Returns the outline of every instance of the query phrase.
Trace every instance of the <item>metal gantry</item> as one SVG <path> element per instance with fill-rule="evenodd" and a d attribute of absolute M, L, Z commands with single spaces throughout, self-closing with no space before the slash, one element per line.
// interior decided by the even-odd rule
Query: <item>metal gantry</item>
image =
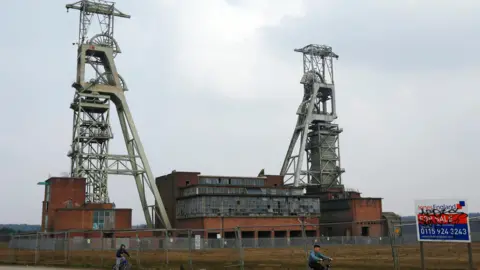
<path fill-rule="evenodd" d="M 303 54 L 303 69 L 304 73 L 300 82 L 304 87 L 304 94 L 303 99 L 297 111 L 298 118 L 280 174 L 284 176 L 284 182 L 295 186 L 310 185 L 318 185 L 322 188 L 328 188 L 341 185 L 341 174 L 345 171 L 340 167 L 339 134 L 343 131 L 333 122 L 337 119 L 333 67 L 333 59 L 338 57 L 329 46 L 311 44 L 295 51 Z"/>
<path fill-rule="evenodd" d="M 131 17 L 115 8 L 115 3 L 101 0 L 83 0 L 75 3 L 66 5 L 67 11 L 71 9 L 80 10 L 80 15 L 77 57 L 77 69 L 76 80 L 72 86 L 75 88 L 75 96 L 70 108 L 74 111 L 73 123 L 72 144 L 68 155 L 71 157 L 71 177 L 86 177 L 86 203 L 109 203 L 108 187 L 108 174 L 133 175 L 135 179 L 146 221 L 148 227 L 153 227 L 154 220 L 150 212 L 150 206 L 147 202 L 145 185 L 151 191 L 155 200 L 155 212 L 163 223 L 164 228 L 170 229 L 171 225 L 161 198 L 126 100 L 125 93 L 128 89 L 124 80 L 117 71 L 114 59 L 121 51 L 117 42 L 114 38 L 114 17 L 130 18 Z M 111 101 L 115 106 L 127 149 L 127 155 L 113 155 L 109 153 L 109 142 L 113 137 L 110 121 L 110 105 Z M 89 34 L 93 25 L 100 29 L 91 38 Z M 98 18 L 98 24 L 94 25 L 94 20 Z"/>

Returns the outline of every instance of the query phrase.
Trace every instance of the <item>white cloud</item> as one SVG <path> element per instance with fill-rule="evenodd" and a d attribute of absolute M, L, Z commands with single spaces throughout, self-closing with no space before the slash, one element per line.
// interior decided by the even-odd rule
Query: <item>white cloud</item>
<path fill-rule="evenodd" d="M 259 29 L 279 24 L 282 19 L 288 16 L 303 16 L 305 7 L 301 1 L 242 1 L 241 5 L 231 5 L 224 1 L 190 1 L 188 5 L 179 4 L 170 11 L 177 14 L 174 21 L 168 26 L 175 28 L 175 35 L 167 38 L 174 38 L 176 45 L 174 51 L 174 68 L 188 80 L 193 91 L 212 91 L 235 97 L 249 97 L 258 95 L 262 90 L 254 86 L 262 81 L 262 77 L 268 76 L 271 70 L 276 66 L 277 61 L 271 57 L 258 36 Z M 159 9 L 164 8 L 161 3 Z M 162 40 L 165 37 L 157 37 Z"/>

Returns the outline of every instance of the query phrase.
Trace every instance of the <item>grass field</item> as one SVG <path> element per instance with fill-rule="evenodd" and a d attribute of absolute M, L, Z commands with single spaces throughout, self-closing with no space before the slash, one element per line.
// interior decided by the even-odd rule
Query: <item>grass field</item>
<path fill-rule="evenodd" d="M 178 269 L 181 264 L 188 269 L 190 259 L 194 269 L 239 269 L 238 265 L 242 259 L 238 250 L 232 249 L 218 249 L 205 251 L 168 251 L 163 250 L 153 251 L 142 251 L 130 250 L 132 257 L 130 261 L 135 269 Z M 335 259 L 334 264 L 334 269 L 373 269 L 384 270 L 393 268 L 392 251 L 389 246 L 344 246 L 324 247 L 324 251 Z M 305 269 L 305 251 L 298 249 L 244 249 L 244 257 L 245 269 Z M 67 265 L 79 267 L 110 268 L 114 261 L 114 251 L 39 251 L 38 263 L 42 265 Z M 427 269 L 468 269 L 467 245 L 463 244 L 425 244 L 425 258 Z M 401 269 L 420 269 L 420 253 L 418 245 L 398 247 L 398 259 Z M 33 265 L 35 261 L 35 251 L 9 250 L 5 248 L 0 248 L 0 261 L 6 263 L 12 263 Z M 480 269 L 480 242 L 473 245 L 473 256 L 476 267 Z"/>

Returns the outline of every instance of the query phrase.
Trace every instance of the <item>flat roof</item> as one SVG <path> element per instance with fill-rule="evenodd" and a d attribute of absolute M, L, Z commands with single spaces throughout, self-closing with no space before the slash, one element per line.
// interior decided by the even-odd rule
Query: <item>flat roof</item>
<path fill-rule="evenodd" d="M 250 179 L 267 179 L 268 177 L 269 176 L 275 177 L 281 175 L 274 175 L 256 176 L 242 176 L 222 175 L 216 175 L 202 174 L 201 172 L 189 171 L 180 171 L 172 170 L 169 174 L 181 173 L 196 174 L 199 176 L 197 177 L 212 178 L 224 178 L 243 179 L 247 178 Z M 162 175 L 155 178 L 159 178 L 166 175 Z"/>
<path fill-rule="evenodd" d="M 272 189 L 291 190 L 301 190 L 305 189 L 301 187 L 281 186 L 264 186 L 244 185 L 232 185 L 224 184 L 226 185 L 216 184 L 192 184 L 184 187 L 180 187 L 180 189 L 185 189 L 195 187 L 222 187 L 241 188 L 257 188 L 262 189 L 260 188 Z"/>
<path fill-rule="evenodd" d="M 72 180 L 70 179 L 79 180 L 86 180 L 86 178 L 80 177 L 73 177 L 65 176 L 61 176 L 55 177 L 57 176 L 52 176 L 50 177 L 46 180 L 43 182 L 48 182 L 52 180 Z"/>
<path fill-rule="evenodd" d="M 185 196 L 177 197 L 177 199 L 184 199 L 196 197 L 212 197 L 216 196 L 221 197 L 251 197 L 266 198 L 270 198 L 274 197 L 281 198 L 285 197 L 286 198 L 302 198 L 317 199 L 321 202 L 322 202 L 318 196 L 306 195 L 294 195 L 272 194 L 238 194 L 216 193 L 210 193 L 208 194 L 193 194 Z"/>
<path fill-rule="evenodd" d="M 355 200 L 383 200 L 383 198 L 379 197 L 361 197 L 359 198 L 344 198 L 332 199 L 322 200 L 322 202 L 327 202 L 331 201 L 333 202 L 338 201 Z M 314 195 L 309 195 L 312 196 Z"/>
<path fill-rule="evenodd" d="M 128 210 L 132 211 L 132 209 L 130 208 L 58 208 L 54 210 L 57 211 L 88 211 L 105 210 L 115 211 L 120 210 Z"/>
<path fill-rule="evenodd" d="M 225 178 L 242 179 L 247 179 L 245 178 L 252 179 L 265 179 L 268 177 L 264 176 L 236 176 L 218 175 L 204 175 L 200 174 L 199 177 L 206 178 Z"/>

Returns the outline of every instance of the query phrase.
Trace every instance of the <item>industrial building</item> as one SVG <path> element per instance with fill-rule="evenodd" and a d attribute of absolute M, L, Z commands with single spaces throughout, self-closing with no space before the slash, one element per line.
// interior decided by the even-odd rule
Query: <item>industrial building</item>
<path fill-rule="evenodd" d="M 267 228 L 274 235 L 280 236 L 289 235 L 291 230 L 298 231 L 300 223 L 305 219 L 305 224 L 321 224 L 321 226 L 310 227 L 308 234 L 312 236 L 381 236 L 389 234 L 382 208 L 382 199 L 369 197 L 363 198 L 359 191 L 346 189 L 342 186 L 322 191 L 318 186 L 302 187 L 288 186 L 284 184 L 282 176 L 268 175 L 256 177 L 244 177 L 203 175 L 198 172 L 174 172 L 157 178 L 156 182 L 166 207 L 168 216 L 175 228 L 207 229 L 212 237 L 225 231 L 225 237 L 237 227 L 243 227 L 242 231 L 253 231 L 252 237 L 264 234 L 261 228 Z M 162 224 L 157 221 L 157 227 L 162 228 Z M 272 226 L 282 226 L 276 228 Z"/>
<path fill-rule="evenodd" d="M 260 175 L 248 177 L 204 175 L 198 172 L 173 172 L 155 179 L 128 105 L 126 93 L 129 89 L 124 78 L 120 76 L 114 61 L 121 52 L 118 41 L 114 37 L 114 18 L 131 18 L 117 9 L 115 3 L 98 0 L 82 0 L 65 7 L 80 11 L 76 68 L 76 77 L 72 86 L 75 91 L 71 108 L 73 112 L 72 141 L 68 155 L 71 160 L 70 177 L 55 177 L 39 183 L 45 186 L 45 196 L 42 209 L 42 231 L 90 230 L 103 232 L 131 228 L 132 209 L 117 209 L 111 201 L 108 192 L 108 176 L 113 174 L 120 175 L 130 175 L 136 184 L 146 224 L 149 228 L 203 229 L 205 238 L 231 238 L 235 227 L 242 227 L 242 236 L 256 238 L 287 238 L 300 233 L 299 225 L 303 226 L 308 236 L 385 236 L 391 229 L 391 223 L 399 217 L 392 213 L 382 213 L 382 198 L 365 198 L 357 191 L 346 189 L 342 181 L 342 174 L 346 171 L 341 165 L 339 136 L 343 130 L 337 123 L 337 109 L 333 71 L 333 63 L 338 57 L 329 46 L 311 44 L 294 51 L 301 53 L 303 58 L 303 74 L 300 79 L 303 95 L 297 111 L 297 119 L 279 175 Z M 117 155 L 109 152 L 109 142 L 114 138 L 110 122 L 110 111 L 112 103 L 118 116 L 127 153 Z M 99 18 L 97 27 L 91 27 L 93 14 Z M 96 33 L 88 33 L 92 29 L 101 29 Z M 153 202 L 148 202 L 147 197 L 154 198 Z M 146 196 L 146 192 L 150 192 L 152 196 Z"/>
<path fill-rule="evenodd" d="M 181 229 L 202 229 L 209 232 L 205 237 L 215 238 L 218 234 L 233 238 L 235 227 L 241 227 L 243 235 L 252 237 L 277 235 L 286 236 L 292 231 L 299 232 L 301 223 L 310 224 L 317 224 L 320 213 L 320 199 L 315 196 L 303 195 L 303 188 L 284 186 L 283 177 L 270 175 L 254 177 L 217 176 L 203 175 L 198 172 L 174 172 L 156 179 L 157 186 L 163 199 L 167 213 L 173 227 Z M 315 226 L 306 226 L 307 234 L 314 236 L 320 233 Z M 164 228 L 160 222 L 156 222 L 159 228 Z M 272 226 L 283 226 L 276 228 Z"/>
<path fill-rule="evenodd" d="M 321 217 L 320 221 L 322 234 L 326 236 L 379 236 L 388 235 L 388 231 L 385 231 L 382 209 L 382 198 L 369 197 L 363 198 L 359 191 L 346 189 L 343 187 L 339 187 L 325 191 L 318 190 L 318 187 L 308 187 L 306 194 L 319 197 L 321 201 Z"/>
<path fill-rule="evenodd" d="M 56 177 L 37 183 L 45 186 L 44 199 L 42 206 L 42 217 L 41 230 L 45 232 L 77 230 L 99 230 L 130 229 L 132 226 L 131 220 L 132 214 L 132 209 L 123 209 L 115 208 L 114 203 L 86 203 L 86 182 L 85 178 Z"/>
<path fill-rule="evenodd" d="M 215 238 L 218 234 L 224 238 L 234 238 L 234 229 L 241 226 L 243 237 L 259 238 L 264 237 L 290 237 L 299 236 L 300 225 L 304 224 L 306 233 L 309 237 L 328 236 L 382 236 L 389 233 L 388 221 L 399 217 L 391 213 L 382 213 L 381 198 L 362 198 L 359 192 L 353 190 L 331 189 L 327 192 L 321 192 L 315 187 L 302 188 L 284 185 L 282 176 L 269 175 L 252 177 L 219 176 L 203 175 L 198 172 L 174 172 L 156 179 L 156 184 L 161 193 L 169 219 L 175 229 L 203 229 L 205 238 Z M 85 203 L 86 180 L 82 178 L 55 177 L 39 183 L 45 186 L 44 200 L 42 204 L 42 231 L 53 232 L 77 230 L 96 231 L 110 231 L 132 229 L 132 210 L 115 208 L 114 203 Z M 155 223 L 156 227 L 165 229 L 157 216 Z"/>

